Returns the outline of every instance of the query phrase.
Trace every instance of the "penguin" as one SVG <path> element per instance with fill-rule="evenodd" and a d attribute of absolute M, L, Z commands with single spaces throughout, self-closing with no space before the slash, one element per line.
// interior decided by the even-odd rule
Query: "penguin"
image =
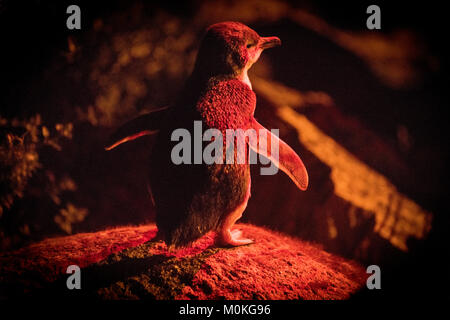
<path fill-rule="evenodd" d="M 216 242 L 218 246 L 238 246 L 250 244 L 254 241 L 243 236 L 241 231 L 233 229 L 234 224 L 242 215 L 247 206 L 251 192 L 250 166 L 249 161 L 229 163 L 185 163 L 175 164 L 172 157 L 172 151 L 178 142 L 172 138 L 175 129 L 187 130 L 191 137 L 195 136 L 194 121 L 201 123 L 203 131 L 212 128 L 224 133 L 228 129 L 254 129 L 258 133 L 256 139 L 247 139 L 245 146 L 246 155 L 249 148 L 267 157 L 280 169 L 288 175 L 300 190 L 306 190 L 308 185 L 308 176 L 307 171 L 300 157 L 287 144 L 257 122 L 254 116 L 256 97 L 248 76 L 248 70 L 258 59 L 263 50 L 280 45 L 282 41 L 277 37 L 262 37 L 249 27 L 239 22 L 220 22 L 208 27 L 202 39 L 193 70 L 184 87 L 171 106 L 143 115 L 125 124 L 112 135 L 105 149 L 110 150 L 125 142 L 150 134 L 157 135 L 150 157 L 149 184 L 156 211 L 156 223 L 158 230 L 158 238 L 164 240 L 169 247 L 183 247 L 188 245 L 210 231 L 216 231 Z M 278 144 L 278 157 L 260 146 L 261 132 Z M 191 156 L 200 151 L 191 143 Z M 202 142 L 203 148 L 206 142 Z"/>

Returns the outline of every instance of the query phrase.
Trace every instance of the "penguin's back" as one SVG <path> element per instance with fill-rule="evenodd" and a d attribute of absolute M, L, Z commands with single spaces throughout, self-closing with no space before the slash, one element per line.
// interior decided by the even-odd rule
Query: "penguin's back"
<path fill-rule="evenodd" d="M 256 104 L 256 98 L 255 94 L 248 85 L 241 81 L 236 79 L 221 80 L 212 78 L 209 82 L 207 89 L 198 101 L 197 108 L 201 115 L 202 119 L 208 127 L 221 130 L 243 128 L 247 127 L 253 116 Z"/>
<path fill-rule="evenodd" d="M 254 93 L 246 84 L 234 79 L 211 79 L 195 100 L 191 101 L 187 98 L 185 106 L 180 102 L 172 108 L 167 122 L 159 134 L 150 161 L 150 183 L 156 208 L 156 221 L 158 228 L 168 245 L 183 246 L 197 239 L 209 231 L 215 230 L 220 226 L 222 219 L 244 201 L 250 181 L 250 169 L 248 164 L 228 163 L 223 159 L 224 164 L 193 164 L 194 154 L 194 121 L 201 121 L 203 132 L 208 129 L 213 128 L 220 130 L 225 138 L 226 129 L 246 128 L 254 112 L 256 101 Z M 191 164 L 174 164 L 171 158 L 172 149 L 180 142 L 171 140 L 172 132 L 176 129 L 185 129 L 190 133 L 191 139 L 190 148 Z M 209 142 L 203 142 L 202 149 L 206 146 Z"/>

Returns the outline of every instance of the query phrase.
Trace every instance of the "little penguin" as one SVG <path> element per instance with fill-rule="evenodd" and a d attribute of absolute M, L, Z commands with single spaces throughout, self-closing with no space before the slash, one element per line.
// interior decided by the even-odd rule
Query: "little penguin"
<path fill-rule="evenodd" d="M 233 163 L 228 162 L 207 164 L 194 162 L 177 164 L 172 160 L 172 150 L 178 142 L 172 140 L 172 133 L 177 129 L 187 130 L 194 138 L 194 121 L 200 121 L 204 130 L 212 128 L 219 130 L 225 135 L 226 129 L 255 129 L 258 139 L 246 139 L 246 153 L 250 149 L 268 158 L 292 179 L 299 189 L 306 190 L 308 185 L 308 175 L 302 160 L 288 145 L 257 122 L 254 116 L 256 97 L 247 73 L 249 69 L 258 59 L 263 50 L 280 45 L 282 41 L 277 37 L 261 37 L 253 30 L 240 22 L 220 22 L 208 27 L 200 45 L 193 71 L 182 90 L 171 106 L 143 115 L 125 124 L 112 135 L 105 150 L 110 150 L 123 143 L 148 134 L 157 134 L 150 158 L 149 186 L 156 211 L 156 223 L 158 230 L 158 238 L 164 240 L 169 247 L 180 247 L 188 245 L 210 231 L 216 231 L 216 243 L 220 246 L 237 246 L 251 244 L 253 240 L 245 238 L 240 230 L 233 230 L 234 224 L 243 214 L 250 196 L 250 166 L 248 161 Z M 276 157 L 259 146 L 261 133 L 265 133 L 272 143 L 278 142 L 278 156 Z M 198 152 L 192 143 L 191 154 Z"/>

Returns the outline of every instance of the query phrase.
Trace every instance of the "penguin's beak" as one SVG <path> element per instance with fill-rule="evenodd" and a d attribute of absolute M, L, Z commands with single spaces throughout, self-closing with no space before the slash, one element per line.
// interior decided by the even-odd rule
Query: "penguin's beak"
<path fill-rule="evenodd" d="M 259 45 L 260 48 L 264 50 L 265 49 L 270 48 L 281 45 L 281 40 L 277 37 L 273 36 L 275 37 L 261 37 L 258 45 Z"/>

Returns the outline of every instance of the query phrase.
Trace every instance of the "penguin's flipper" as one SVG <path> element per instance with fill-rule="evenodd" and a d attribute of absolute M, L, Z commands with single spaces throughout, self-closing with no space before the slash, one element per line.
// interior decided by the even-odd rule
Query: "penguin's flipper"
<path fill-rule="evenodd" d="M 255 130 L 257 135 L 257 141 L 249 139 L 249 145 L 252 150 L 270 159 L 275 165 L 289 176 L 297 186 L 297 187 L 303 191 L 307 189 L 309 180 L 307 171 L 301 159 L 291 147 L 282 140 L 268 130 L 253 118 L 251 124 L 251 128 Z M 278 143 L 278 157 L 271 154 L 271 143 L 273 142 Z"/>
<path fill-rule="evenodd" d="M 156 133 L 159 129 L 165 118 L 168 112 L 169 108 L 165 107 L 156 110 L 142 115 L 126 123 L 113 133 L 110 138 L 104 150 L 110 150 L 114 148 L 123 143 L 134 140 L 140 137 Z"/>

